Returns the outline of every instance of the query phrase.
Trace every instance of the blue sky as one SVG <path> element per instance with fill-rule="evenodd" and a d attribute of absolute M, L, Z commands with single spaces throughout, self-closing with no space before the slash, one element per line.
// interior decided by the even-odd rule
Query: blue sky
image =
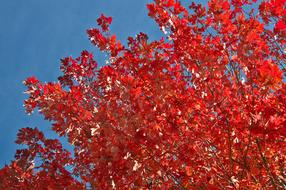
<path fill-rule="evenodd" d="M 9 164 L 13 158 L 15 151 L 18 146 L 14 143 L 18 129 L 24 127 L 38 127 L 51 137 L 55 137 L 50 128 L 50 124 L 37 114 L 31 116 L 27 116 L 24 111 L 23 102 L 26 96 L 23 92 L 25 88 L 22 81 L 29 76 L 33 75 L 37 77 L 42 81 L 55 81 L 60 74 L 59 68 L 60 64 L 59 59 L 71 55 L 75 57 L 84 49 L 94 52 L 97 60 L 100 64 L 104 64 L 104 56 L 100 55 L 90 43 L 86 34 L 86 29 L 96 26 L 96 20 L 102 13 L 113 17 L 113 23 L 110 30 L 117 35 L 125 43 L 128 36 L 133 36 L 142 31 L 148 34 L 151 39 L 158 39 L 162 34 L 153 20 L 149 18 L 147 14 L 146 4 L 152 0 L 83 0 L 85 1 L 74 0 L 1 0 L 0 13 L 0 56 L 1 60 L 0 67 L 1 72 L 0 79 L 1 83 L 0 98 L 0 104 L 1 108 L 0 117 L 0 168 L 5 164 Z"/>

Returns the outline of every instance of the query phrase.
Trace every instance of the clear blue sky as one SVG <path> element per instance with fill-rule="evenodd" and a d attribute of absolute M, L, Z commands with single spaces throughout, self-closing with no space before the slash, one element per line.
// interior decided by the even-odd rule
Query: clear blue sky
<path fill-rule="evenodd" d="M 158 39 L 162 34 L 153 20 L 149 18 L 147 14 L 146 3 L 152 0 L 46 0 L 1 0 L 0 13 L 0 56 L 1 60 L 0 67 L 1 72 L 0 79 L 1 83 L 0 98 L 0 104 L 1 108 L 0 117 L 0 168 L 5 164 L 9 164 L 14 155 L 17 145 L 14 143 L 18 129 L 24 127 L 38 127 L 51 137 L 55 137 L 50 128 L 50 124 L 37 114 L 31 116 L 27 116 L 24 111 L 23 102 L 26 96 L 23 92 L 25 88 L 22 82 L 26 77 L 34 75 L 42 81 L 55 81 L 60 74 L 59 68 L 60 64 L 59 59 L 71 55 L 77 57 L 83 49 L 93 51 L 97 60 L 100 64 L 104 64 L 104 57 L 96 52 L 96 48 L 91 45 L 86 34 L 86 29 L 96 26 L 96 19 L 103 13 L 113 17 L 113 23 L 110 30 L 114 33 L 125 43 L 127 36 L 133 36 L 141 31 L 147 33 L 151 39 Z"/>

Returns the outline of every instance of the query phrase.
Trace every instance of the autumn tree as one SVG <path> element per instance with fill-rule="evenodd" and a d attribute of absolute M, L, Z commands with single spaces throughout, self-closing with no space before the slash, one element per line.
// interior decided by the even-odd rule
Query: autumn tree
<path fill-rule="evenodd" d="M 23 149 L 17 150 L 14 161 L 0 170 L 0 189 L 22 190 L 103 189 L 142 189 L 241 190 L 245 189 L 262 190 L 275 190 L 286 189 L 286 102 L 285 65 L 286 19 L 285 0 L 270 0 L 257 3 L 255 0 L 210 0 L 207 7 L 192 2 L 187 9 L 179 1 L 169 0 L 157 0 L 147 5 L 149 16 L 155 20 L 165 36 L 157 41 L 148 41 L 147 34 L 141 33 L 134 38 L 129 37 L 126 47 L 108 30 L 113 18 L 102 15 L 97 21 L 100 27 L 87 30 L 88 37 L 94 45 L 109 56 L 107 65 L 99 67 L 90 52 L 84 50 L 78 58 L 69 57 L 62 59 L 60 68 L 63 73 L 56 82 L 42 83 L 33 76 L 24 81 L 29 96 L 25 103 L 27 113 L 32 113 L 35 109 L 52 123 L 52 128 L 60 137 L 65 137 L 73 148 L 72 153 L 62 147 L 61 142 L 57 139 L 49 139 L 37 128 L 24 128 L 19 131 L 16 143 L 24 145 Z"/>

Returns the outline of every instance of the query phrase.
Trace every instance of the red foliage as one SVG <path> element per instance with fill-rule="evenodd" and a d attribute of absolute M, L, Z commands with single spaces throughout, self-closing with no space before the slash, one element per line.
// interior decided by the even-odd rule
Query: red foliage
<path fill-rule="evenodd" d="M 141 33 L 134 38 L 128 37 L 128 47 L 124 47 L 109 30 L 112 19 L 103 15 L 97 21 L 100 29 L 89 29 L 87 32 L 93 44 L 109 55 L 108 64 L 99 69 L 91 53 L 83 51 L 80 57 L 75 59 L 71 57 L 62 59 L 61 69 L 63 73 L 58 82 L 42 83 L 32 76 L 24 82 L 29 97 L 25 102 L 26 112 L 31 113 L 36 108 L 48 120 L 52 122 L 52 129 L 60 136 L 65 136 L 74 149 L 73 155 L 63 148 L 59 140 L 46 139 L 38 129 L 25 128 L 20 130 L 16 142 L 27 147 L 17 151 L 14 162 L 0 170 L 0 189 L 193 189 L 232 189 L 236 190 L 253 189 L 270 189 L 277 190 L 286 188 L 286 92 L 285 75 L 285 1 L 271 0 L 260 3 L 258 12 L 244 8 L 257 2 L 246 0 L 210 0 L 207 8 L 199 4 L 192 3 L 187 10 L 179 1 L 169 0 L 156 0 L 148 6 L 149 14 L 156 22 L 167 37 L 157 41 L 149 42 L 147 34 Z"/>

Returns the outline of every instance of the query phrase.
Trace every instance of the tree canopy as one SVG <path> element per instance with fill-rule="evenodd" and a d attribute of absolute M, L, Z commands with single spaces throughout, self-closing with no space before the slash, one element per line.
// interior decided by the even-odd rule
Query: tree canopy
<path fill-rule="evenodd" d="M 179 1 L 169 0 L 155 0 L 147 6 L 150 17 L 154 19 L 164 34 L 164 38 L 151 42 L 146 34 L 140 32 L 135 38 L 129 37 L 125 46 L 108 30 L 113 18 L 103 15 L 97 20 L 98 27 L 86 30 L 90 41 L 103 52 L 108 54 L 108 64 L 99 67 L 92 54 L 84 49 L 78 58 L 69 57 L 61 59 L 61 74 L 56 82 L 43 83 L 34 77 L 27 78 L 24 82 L 29 97 L 25 100 L 25 107 L 28 114 L 36 110 L 51 122 L 53 131 L 66 138 L 73 148 L 72 152 L 63 148 L 60 139 L 49 139 L 37 128 L 22 128 L 19 132 L 16 142 L 24 147 L 16 151 L 15 160 L 0 170 L 0 189 L 38 190 L 119 189 L 145 189 L 238 190 L 251 189 L 255 190 L 286 189 L 286 86 L 285 82 L 286 22 L 285 0 L 270 0 L 259 2 L 255 0 L 210 0 L 206 7 L 200 4 L 192 3 L 186 8 Z"/>

